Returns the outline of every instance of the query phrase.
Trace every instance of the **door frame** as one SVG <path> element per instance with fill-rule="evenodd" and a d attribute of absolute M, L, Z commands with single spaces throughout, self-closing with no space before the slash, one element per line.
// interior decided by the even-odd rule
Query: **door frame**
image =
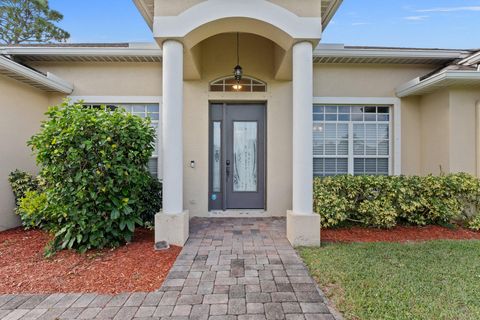
<path fill-rule="evenodd" d="M 267 211 L 267 184 L 268 168 L 267 163 L 268 135 L 267 137 L 268 130 L 267 111 L 268 105 L 266 100 L 209 100 L 208 105 L 208 111 L 209 115 L 208 120 L 208 190 L 207 199 L 209 212 L 214 211 L 241 210 L 250 210 L 255 211 L 260 210 Z M 263 208 L 255 209 L 228 209 L 226 201 L 226 189 L 227 187 L 225 181 L 225 162 L 227 150 L 226 145 L 226 128 L 225 124 L 226 106 L 229 105 L 258 105 L 263 107 L 264 125 L 264 130 L 263 134 L 264 140 L 264 146 L 263 150 L 264 156 L 264 172 L 263 176 L 264 182 L 264 186 L 263 190 L 264 194 L 264 199 Z M 212 105 L 223 105 L 223 115 L 221 123 L 221 165 L 220 173 L 222 197 L 220 207 L 212 208 L 213 183 L 212 179 L 213 163 L 212 159 L 211 159 L 213 147 L 213 127 L 212 122 L 218 120 L 212 120 Z"/>

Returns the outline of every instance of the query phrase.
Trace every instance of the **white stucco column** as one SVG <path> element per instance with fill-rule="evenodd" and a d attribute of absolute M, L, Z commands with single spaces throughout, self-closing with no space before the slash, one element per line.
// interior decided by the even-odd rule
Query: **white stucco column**
<path fill-rule="evenodd" d="M 163 160 L 163 209 L 164 213 L 173 214 L 183 212 L 183 105 L 183 45 L 179 42 L 170 40 L 163 43 L 163 93 L 162 116 L 163 121 L 162 126 L 163 148 L 162 152 Z"/>
<path fill-rule="evenodd" d="M 312 43 L 305 41 L 297 43 L 293 47 L 293 79 L 292 83 L 293 89 L 293 144 L 292 207 L 292 211 L 287 212 L 287 236 L 292 245 L 320 245 L 320 219 L 318 215 L 313 213 L 313 137 L 312 133 L 313 117 L 313 50 Z"/>
<path fill-rule="evenodd" d="M 171 244 L 183 246 L 188 237 L 188 225 L 189 217 L 188 212 L 183 210 L 183 44 L 175 40 L 168 40 L 163 43 L 162 51 L 163 53 L 163 63 L 162 67 L 163 73 L 162 84 L 163 82 L 162 127 L 162 146 L 161 155 L 163 159 L 163 211 L 155 216 L 155 242 L 165 241 Z"/>

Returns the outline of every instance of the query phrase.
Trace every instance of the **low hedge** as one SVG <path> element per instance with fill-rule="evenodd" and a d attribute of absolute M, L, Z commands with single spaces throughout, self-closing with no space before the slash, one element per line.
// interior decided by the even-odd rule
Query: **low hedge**
<path fill-rule="evenodd" d="M 314 179 L 314 209 L 321 217 L 321 223 L 323 227 L 332 227 L 347 222 L 351 222 L 371 227 L 390 228 L 400 224 L 423 225 L 431 224 L 460 223 L 476 230 L 480 230 L 480 216 L 477 211 L 480 198 L 480 180 L 470 174 L 461 173 L 436 176 L 430 175 L 421 177 L 417 176 L 339 176 Z"/>

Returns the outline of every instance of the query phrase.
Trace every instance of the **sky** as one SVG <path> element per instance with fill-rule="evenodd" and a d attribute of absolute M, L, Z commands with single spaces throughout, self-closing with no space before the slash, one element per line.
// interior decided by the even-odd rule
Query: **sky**
<path fill-rule="evenodd" d="M 323 35 L 322 43 L 342 43 L 347 45 L 413 47 L 436 48 L 480 48 L 480 0 L 345 0 Z M 70 42 L 145 42 L 152 41 L 151 31 L 139 13 L 131 0 L 49 0 L 50 6 L 64 15 L 64 19 L 59 25 L 71 34 Z"/>

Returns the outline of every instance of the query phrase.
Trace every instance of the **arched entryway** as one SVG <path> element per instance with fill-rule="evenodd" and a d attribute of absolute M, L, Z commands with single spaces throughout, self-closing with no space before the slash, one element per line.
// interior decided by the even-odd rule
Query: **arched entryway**
<path fill-rule="evenodd" d="M 156 240 L 166 240 L 171 243 L 183 245 L 188 236 L 188 210 L 195 211 L 196 216 L 201 211 L 208 212 L 208 198 L 201 198 L 208 193 L 208 133 L 210 106 L 212 102 L 259 102 L 267 105 L 266 122 L 268 127 L 265 131 L 267 144 L 266 149 L 267 194 L 266 209 L 270 215 L 284 215 L 285 210 L 290 209 L 287 215 L 287 236 L 293 244 L 319 244 L 319 217 L 312 212 L 312 82 L 313 74 L 312 53 L 314 44 L 319 41 L 321 30 L 319 19 L 299 17 L 287 10 L 266 1 L 244 1 L 234 4 L 215 0 L 205 1 L 192 7 L 176 17 L 159 17 L 154 24 L 154 36 L 162 44 L 163 56 L 163 144 L 162 148 L 164 172 L 163 213 L 156 217 Z M 246 73 L 263 80 L 269 85 L 265 92 L 209 92 L 209 82 L 231 72 L 234 65 L 233 53 L 235 46 L 234 38 L 238 31 L 242 40 Z"/>

